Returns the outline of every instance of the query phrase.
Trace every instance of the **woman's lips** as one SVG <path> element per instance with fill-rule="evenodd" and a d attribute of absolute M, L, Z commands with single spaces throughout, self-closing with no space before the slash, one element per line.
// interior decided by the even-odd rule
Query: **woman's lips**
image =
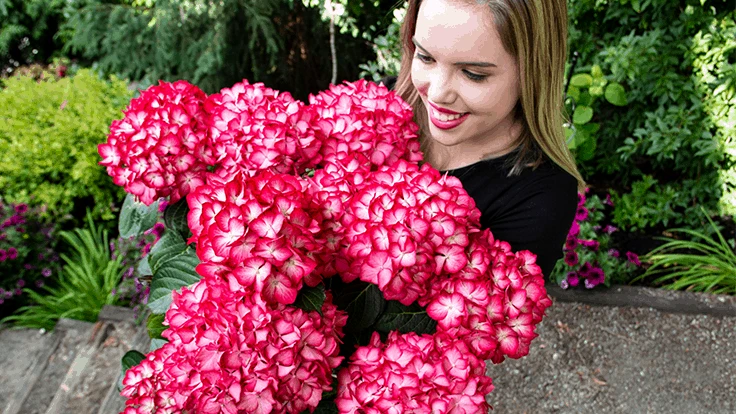
<path fill-rule="evenodd" d="M 462 114 L 457 113 L 445 110 L 446 111 L 441 111 L 440 108 L 435 108 L 433 104 L 429 109 L 430 120 L 437 128 L 446 130 L 447 129 L 451 129 L 456 127 L 463 123 L 467 118 L 469 114 L 468 113 Z"/>

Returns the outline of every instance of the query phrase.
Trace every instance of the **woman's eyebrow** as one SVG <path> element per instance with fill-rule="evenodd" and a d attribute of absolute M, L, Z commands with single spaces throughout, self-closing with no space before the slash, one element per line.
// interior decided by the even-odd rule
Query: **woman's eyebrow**
<path fill-rule="evenodd" d="M 453 65 L 460 66 L 467 66 L 488 67 L 498 67 L 495 64 L 487 62 L 481 62 L 470 61 L 466 62 L 457 62 Z M 431 56 L 431 54 L 422 46 L 418 42 L 415 37 L 412 37 L 412 41 L 416 47 L 420 49 L 425 54 Z"/>

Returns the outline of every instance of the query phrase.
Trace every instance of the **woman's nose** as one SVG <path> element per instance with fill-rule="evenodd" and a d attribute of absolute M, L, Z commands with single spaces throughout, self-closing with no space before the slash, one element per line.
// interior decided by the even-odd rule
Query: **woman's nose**
<path fill-rule="evenodd" d="M 427 90 L 427 97 L 432 103 L 443 104 L 453 103 L 454 99 L 453 85 L 452 80 L 447 71 L 438 69 L 429 77 L 429 86 Z"/>

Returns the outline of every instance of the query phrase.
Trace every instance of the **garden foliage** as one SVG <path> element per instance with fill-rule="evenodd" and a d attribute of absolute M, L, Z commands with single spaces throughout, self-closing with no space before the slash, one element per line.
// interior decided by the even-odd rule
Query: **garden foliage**
<path fill-rule="evenodd" d="M 44 62 L 53 56 L 61 47 L 62 40 L 56 36 L 60 24 L 63 20 L 62 12 L 66 2 L 62 0 L 0 0 L 0 67 L 4 74 L 12 73 L 17 66 L 35 62 Z"/>
<path fill-rule="evenodd" d="M 160 80 L 187 80 L 197 84 L 206 92 L 211 93 L 246 78 L 270 84 L 279 89 L 290 90 L 295 97 L 305 99 L 308 94 L 326 87 L 330 80 L 331 66 L 328 24 L 322 20 L 318 9 L 306 7 L 301 1 L 275 0 L 205 2 L 200 0 L 74 0 L 67 10 L 70 17 L 64 32 L 71 39 L 66 46 L 67 52 L 78 54 L 108 73 L 114 73 L 145 84 L 152 84 Z M 368 45 L 348 34 L 338 34 L 336 39 L 339 63 L 338 79 L 356 79 L 358 65 L 369 52 Z M 359 23 L 368 25 L 379 12 L 361 17 Z M 370 10 L 378 9 L 371 4 Z"/>
<path fill-rule="evenodd" d="M 569 49 L 581 53 L 581 70 L 598 64 L 611 80 L 622 84 L 626 87 L 628 104 L 624 109 L 604 104 L 596 107 L 596 118 L 601 124 L 596 151 L 589 160 L 579 160 L 585 176 L 591 183 L 612 187 L 616 209 L 613 221 L 624 230 L 661 229 L 672 224 L 699 228 L 703 219 L 697 210 L 703 205 L 710 214 L 733 214 L 736 210 L 736 148 L 733 138 L 736 134 L 736 14 L 731 1 L 682 1 L 666 0 L 636 1 L 606 0 L 574 0 L 569 2 L 570 29 Z"/>
<path fill-rule="evenodd" d="M 115 78 L 105 81 L 89 70 L 81 70 L 75 77 L 39 82 L 27 77 L 14 77 L 4 80 L 4 88 L 0 90 L 0 193 L 8 202 L 22 202 L 47 206 L 49 215 L 58 218 L 68 214 L 82 218 L 87 207 L 93 208 L 94 218 L 112 219 L 111 205 L 122 201 L 123 192 L 111 182 L 100 165 L 95 145 L 105 141 L 112 120 L 120 117 L 122 110 L 132 96 L 125 82 Z"/>

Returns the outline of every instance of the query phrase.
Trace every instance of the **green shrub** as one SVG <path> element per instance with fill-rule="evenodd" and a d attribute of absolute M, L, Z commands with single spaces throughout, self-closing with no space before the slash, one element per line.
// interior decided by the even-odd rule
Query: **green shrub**
<path fill-rule="evenodd" d="M 95 218 L 112 219 L 111 206 L 122 201 L 124 192 L 112 183 L 104 168 L 98 164 L 97 144 L 105 141 L 111 121 L 122 116 L 122 110 L 132 97 L 124 82 L 114 78 L 109 81 L 102 80 L 90 70 L 80 70 L 75 77 L 39 82 L 27 77 L 15 77 L 4 80 L 4 89 L 0 90 L 0 192 L 7 201 L 46 205 L 54 218 L 71 214 L 76 217 L 82 217 L 86 208 L 91 208 Z"/>
<path fill-rule="evenodd" d="M 184 79 L 194 83 L 209 94 L 247 78 L 250 82 L 264 82 L 270 87 L 289 92 L 296 98 L 306 100 L 308 94 L 327 88 L 331 77 L 331 62 L 328 24 L 322 20 L 318 9 L 306 7 L 301 0 L 226 0 L 214 2 L 183 0 L 73 0 L 66 10 L 70 20 L 64 26 L 63 37 L 69 38 L 65 52 L 78 54 L 106 73 L 113 73 L 147 85 L 161 79 L 169 81 Z M 357 79 L 358 67 L 370 50 L 363 40 L 347 34 L 337 33 L 336 38 L 338 61 L 338 81 Z M 366 28 L 380 15 L 373 1 L 365 5 L 351 2 L 351 12 L 367 9 L 374 11 L 369 15 L 360 17 L 355 24 Z"/>
<path fill-rule="evenodd" d="M 610 81 L 621 83 L 626 88 L 628 105 L 623 108 L 595 105 L 595 122 L 602 124 L 597 136 L 597 147 L 591 159 L 578 159 L 587 180 L 598 187 L 610 186 L 617 192 L 614 221 L 623 230 L 658 230 L 673 224 L 699 229 L 704 222 L 697 210 L 702 205 L 710 215 L 736 213 L 736 143 L 733 139 L 736 133 L 736 11 L 725 1 L 663 0 L 637 1 L 609 0 L 572 0 L 568 2 L 571 27 L 569 40 L 570 50 L 580 52 L 582 69 L 599 65 Z"/>
<path fill-rule="evenodd" d="M 63 21 L 63 10 L 66 0 L 0 0 L 0 68 L 4 74 L 12 73 L 19 65 L 24 65 L 35 62 L 45 62 L 57 53 L 61 48 L 62 41 L 56 36 L 60 22 Z"/>

